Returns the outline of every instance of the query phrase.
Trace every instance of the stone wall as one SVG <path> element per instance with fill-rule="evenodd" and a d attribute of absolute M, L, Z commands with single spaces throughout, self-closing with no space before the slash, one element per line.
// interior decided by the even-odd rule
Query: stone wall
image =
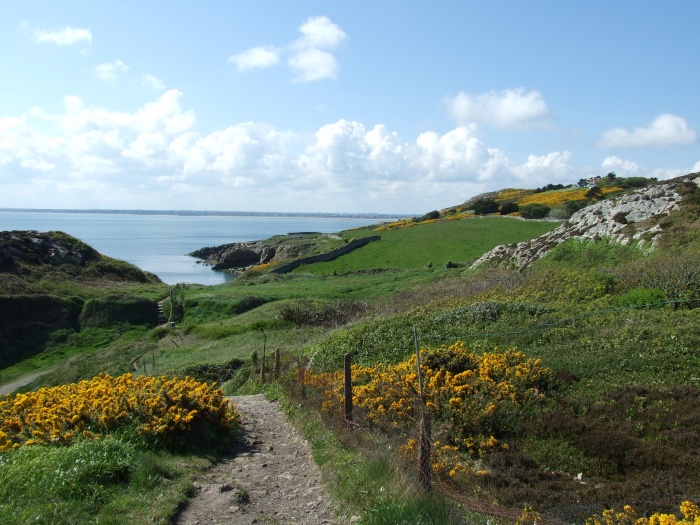
<path fill-rule="evenodd" d="M 276 273 L 280 274 L 287 273 L 305 264 L 310 264 L 320 262 L 326 262 L 331 261 L 339 257 L 367 244 L 374 241 L 380 240 L 381 236 L 377 235 L 354 240 L 343 246 L 334 250 L 321 254 L 299 258 L 275 268 L 271 270 L 271 273 Z"/>

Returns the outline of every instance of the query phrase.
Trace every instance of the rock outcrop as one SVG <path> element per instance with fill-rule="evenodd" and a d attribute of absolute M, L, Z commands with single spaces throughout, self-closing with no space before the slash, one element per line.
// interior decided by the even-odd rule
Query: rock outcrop
<path fill-rule="evenodd" d="M 59 232 L 42 233 L 34 231 L 2 231 L 0 235 L 0 273 L 6 272 L 11 273 L 16 272 L 20 263 L 32 265 L 47 264 L 54 266 L 66 264 L 82 267 L 88 262 L 98 260 L 101 256 L 96 250 L 74 238 Z"/>
<path fill-rule="evenodd" d="M 188 255 L 204 260 L 204 264 L 211 265 L 214 270 L 242 269 L 255 265 L 279 261 L 300 256 L 306 253 L 305 246 L 297 243 L 289 244 L 282 242 L 278 244 L 271 244 L 269 240 L 225 244 L 217 247 L 207 247 L 193 252 Z"/>
<path fill-rule="evenodd" d="M 679 209 L 682 197 L 679 190 L 682 185 L 692 182 L 700 187 L 700 174 L 696 173 L 684 177 L 646 187 L 613 199 L 600 201 L 574 213 L 569 220 L 550 232 L 534 239 L 516 244 L 498 246 L 484 255 L 473 264 L 472 268 L 487 262 L 515 267 L 522 270 L 543 256 L 558 244 L 573 238 L 597 240 L 607 238 L 620 243 L 627 244 L 635 242 L 641 247 L 653 247 L 656 238 L 662 231 L 660 219 Z"/>

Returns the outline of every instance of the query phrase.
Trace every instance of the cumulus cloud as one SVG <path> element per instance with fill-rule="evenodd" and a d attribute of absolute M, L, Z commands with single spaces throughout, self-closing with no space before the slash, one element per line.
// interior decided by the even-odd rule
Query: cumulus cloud
<path fill-rule="evenodd" d="M 239 71 L 260 68 L 267 68 L 276 65 L 280 60 L 280 51 L 273 47 L 261 47 L 250 48 L 242 53 L 233 55 L 229 58 L 229 62 L 235 65 Z"/>
<path fill-rule="evenodd" d="M 632 176 L 639 176 L 643 173 L 644 168 L 638 164 L 632 161 L 622 159 L 616 156 L 611 156 L 604 159 L 602 163 L 602 168 L 607 173 L 615 171 L 616 175 L 625 177 Z"/>
<path fill-rule="evenodd" d="M 606 131 L 599 141 L 599 146 L 607 148 L 660 147 L 677 144 L 691 144 L 697 140 L 697 134 L 682 117 L 671 114 L 660 114 L 647 127 L 630 129 L 616 128 Z"/>
<path fill-rule="evenodd" d="M 511 167 L 511 171 L 522 181 L 536 186 L 543 182 L 550 182 L 554 180 L 567 180 L 570 176 L 573 170 L 570 162 L 573 156 L 572 152 L 568 151 L 556 151 L 540 156 L 532 154 L 528 156 L 527 161 L 522 164 Z"/>
<path fill-rule="evenodd" d="M 299 28 L 303 36 L 296 41 L 295 46 L 304 49 L 312 48 L 329 49 L 334 49 L 344 42 L 347 37 L 346 33 L 336 24 L 331 21 L 328 17 L 325 16 L 309 17 Z"/>
<path fill-rule="evenodd" d="M 171 89 L 132 112 L 120 112 L 94 106 L 77 96 L 65 97 L 63 110 L 53 113 L 36 107 L 21 117 L 0 117 L 0 163 L 5 183 L 0 199 L 0 206 L 16 205 L 17 198 L 33 188 L 32 206 L 52 208 L 51 201 L 80 208 L 77 199 L 82 199 L 83 207 L 116 207 L 153 208 L 159 203 L 171 208 L 300 211 L 388 211 L 414 214 L 435 208 L 435 203 L 453 204 L 488 189 L 518 185 L 537 186 L 571 176 L 571 153 L 565 151 L 529 156 L 523 164 L 514 163 L 503 150 L 487 147 L 476 126 L 459 126 L 444 132 L 427 131 L 408 141 L 382 124 L 367 126 L 361 122 L 342 119 L 319 127 L 313 134 L 282 130 L 266 124 L 244 122 L 204 134 L 197 131 L 195 113 L 182 107 L 183 93 Z"/>
<path fill-rule="evenodd" d="M 461 92 L 454 96 L 446 98 L 446 105 L 451 116 L 460 124 L 466 124 L 475 123 L 503 129 L 518 129 L 527 128 L 535 124 L 543 122 L 551 118 L 551 113 L 542 95 L 537 91 L 526 91 L 523 87 L 500 91 L 490 91 L 482 94 L 474 95 Z"/>
<path fill-rule="evenodd" d="M 309 82 L 336 78 L 340 69 L 333 51 L 339 47 L 348 37 L 341 27 L 334 23 L 327 16 L 309 17 L 299 28 L 300 37 L 294 41 L 281 47 L 267 46 L 257 46 L 229 57 L 229 62 L 237 67 L 239 71 L 260 68 L 270 68 L 282 62 L 282 56 L 286 56 L 286 62 L 295 73 L 293 80 L 297 82 Z"/>
<path fill-rule="evenodd" d="M 37 42 L 47 42 L 62 45 L 70 45 L 85 41 L 85 42 L 90 43 L 92 42 L 92 33 L 90 29 L 81 29 L 70 27 L 65 27 L 55 31 L 48 31 L 38 30 L 34 32 L 34 36 Z"/>
<path fill-rule="evenodd" d="M 289 61 L 290 67 L 299 73 L 293 80 L 300 82 L 310 82 L 319 80 L 336 78 L 339 68 L 335 57 L 330 53 L 326 51 L 318 49 L 309 49 L 295 54 Z"/>
<path fill-rule="evenodd" d="M 118 77 L 128 71 L 128 66 L 120 60 L 114 60 L 116 61 L 101 64 L 95 67 L 94 72 L 97 77 L 102 80 L 109 83 L 115 83 Z"/>
<path fill-rule="evenodd" d="M 296 81 L 305 82 L 336 78 L 339 70 L 336 58 L 330 51 L 336 48 L 346 40 L 347 36 L 345 32 L 328 18 L 324 16 L 308 18 L 299 28 L 302 35 L 291 47 L 295 52 L 288 62 L 290 66 L 299 73 L 295 78 Z"/>

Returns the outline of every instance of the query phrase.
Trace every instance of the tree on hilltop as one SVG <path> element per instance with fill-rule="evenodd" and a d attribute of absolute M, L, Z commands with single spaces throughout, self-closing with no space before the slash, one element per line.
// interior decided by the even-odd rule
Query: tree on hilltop
<path fill-rule="evenodd" d="M 472 205 L 473 210 L 476 215 L 483 215 L 495 213 L 499 212 L 499 204 L 492 198 L 481 198 L 474 202 L 473 207 Z"/>

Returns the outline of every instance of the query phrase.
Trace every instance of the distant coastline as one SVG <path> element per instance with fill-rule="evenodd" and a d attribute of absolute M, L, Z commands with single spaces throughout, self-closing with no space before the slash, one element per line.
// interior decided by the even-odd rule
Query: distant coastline
<path fill-rule="evenodd" d="M 347 212 L 343 213 L 303 212 L 272 212 L 238 211 L 216 211 L 184 210 L 129 210 L 107 209 L 43 209 L 21 208 L 0 208 L 0 213 L 5 212 L 55 213 L 113 214 L 136 215 L 165 215 L 188 216 L 243 216 L 266 217 L 299 217 L 322 218 L 349 218 L 372 219 L 395 219 L 404 218 L 408 216 L 404 214 L 358 213 Z"/>

